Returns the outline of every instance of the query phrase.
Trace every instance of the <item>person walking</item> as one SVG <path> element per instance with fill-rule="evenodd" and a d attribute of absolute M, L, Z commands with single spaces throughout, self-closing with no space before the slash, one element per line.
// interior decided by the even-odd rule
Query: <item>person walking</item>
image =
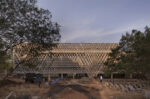
<path fill-rule="evenodd" d="M 45 78 L 45 87 L 48 88 L 49 84 L 48 80 L 49 79 Z"/>
<path fill-rule="evenodd" d="M 103 78 L 101 74 L 100 77 L 100 82 L 102 83 Z"/>
<path fill-rule="evenodd" d="M 41 81 L 41 77 L 39 77 L 41 76 L 37 77 L 37 79 L 39 87 L 40 89 Z"/>

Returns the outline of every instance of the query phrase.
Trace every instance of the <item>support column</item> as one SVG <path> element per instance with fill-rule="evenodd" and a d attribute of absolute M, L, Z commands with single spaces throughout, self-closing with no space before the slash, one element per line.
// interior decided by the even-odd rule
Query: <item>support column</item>
<path fill-rule="evenodd" d="M 132 79 L 132 74 L 130 74 L 130 79 Z"/>
<path fill-rule="evenodd" d="M 111 73 L 111 79 L 113 79 L 113 73 Z"/>
<path fill-rule="evenodd" d="M 61 74 L 61 78 L 63 79 L 63 74 Z"/>
<path fill-rule="evenodd" d="M 111 80 L 114 85 L 113 73 L 111 73 Z"/>
<path fill-rule="evenodd" d="M 48 74 L 48 81 L 52 80 L 51 79 L 50 74 Z"/>
<path fill-rule="evenodd" d="M 75 75 L 77 74 L 73 74 L 73 79 L 75 79 Z"/>

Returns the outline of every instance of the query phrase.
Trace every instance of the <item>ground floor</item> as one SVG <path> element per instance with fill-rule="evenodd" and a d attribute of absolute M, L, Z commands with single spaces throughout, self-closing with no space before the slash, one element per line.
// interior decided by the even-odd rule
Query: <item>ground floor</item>
<path fill-rule="evenodd" d="M 146 77 L 144 75 L 140 74 L 131 74 L 117 73 L 105 74 L 102 72 L 103 73 L 99 73 L 95 75 L 88 73 L 54 73 L 46 74 L 42 73 L 44 74 L 40 73 L 42 74 L 38 73 L 33 73 L 19 74 L 17 75 L 23 76 L 21 77 L 28 75 L 26 74 L 38 75 L 42 75 L 43 78 L 46 78 L 50 81 L 52 79 L 60 78 L 65 79 L 80 79 L 85 77 L 88 78 L 100 78 L 101 75 L 104 79 L 146 79 Z"/>
<path fill-rule="evenodd" d="M 53 85 L 49 85 L 49 86 L 47 89 L 45 86 L 45 82 L 42 82 L 41 87 L 39 88 L 37 83 L 25 83 L 23 80 L 19 79 L 10 78 L 0 83 L 0 99 L 5 99 L 6 97 L 10 97 L 7 99 L 134 99 L 144 99 L 147 90 L 150 90 L 150 85 L 149 81 L 146 81 L 134 79 L 133 80 L 129 79 L 117 79 L 113 81 L 112 83 L 110 79 L 105 79 L 101 84 L 98 79 L 89 79 L 85 78 L 79 79 L 73 79 L 67 80 L 69 79 L 62 80 Z"/>

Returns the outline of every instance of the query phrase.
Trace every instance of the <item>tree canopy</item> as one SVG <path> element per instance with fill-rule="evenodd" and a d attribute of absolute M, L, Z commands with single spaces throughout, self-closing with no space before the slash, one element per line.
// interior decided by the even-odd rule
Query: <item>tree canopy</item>
<path fill-rule="evenodd" d="M 58 23 L 54 22 L 51 21 L 52 16 L 49 10 L 46 10 L 42 8 L 40 8 L 36 5 L 37 1 L 35 0 L 1 0 L 0 3 L 0 38 L 4 43 L 5 48 L 4 46 L 5 51 L 8 51 L 8 49 L 12 50 L 15 45 L 27 42 L 25 43 L 39 44 L 43 46 L 34 47 L 30 49 L 30 57 L 31 55 L 31 54 L 37 55 L 37 53 L 36 54 L 34 53 L 42 50 L 43 50 L 44 47 L 52 48 L 52 43 L 55 43 L 59 41 L 61 36 L 60 35 L 60 27 Z"/>
<path fill-rule="evenodd" d="M 145 27 L 145 31 L 143 32 L 142 32 L 138 30 L 132 30 L 132 32 L 131 33 L 127 33 L 124 35 L 122 35 L 122 38 L 121 38 L 118 46 L 114 49 L 112 49 L 112 51 L 109 55 L 109 57 L 105 64 L 106 65 L 105 70 L 107 73 L 114 72 L 134 73 L 140 73 L 144 74 L 149 73 L 150 67 L 150 29 L 149 27 Z"/>
<path fill-rule="evenodd" d="M 51 20 L 52 15 L 51 14 L 48 10 L 43 9 L 36 6 L 36 0 L 1 0 L 0 3 L 0 36 L 3 38 L 5 38 L 5 41 L 13 43 L 27 42 L 32 43 L 51 43 L 55 41 L 58 41 L 60 37 L 59 30 L 59 26 L 57 23 L 53 23 Z"/>

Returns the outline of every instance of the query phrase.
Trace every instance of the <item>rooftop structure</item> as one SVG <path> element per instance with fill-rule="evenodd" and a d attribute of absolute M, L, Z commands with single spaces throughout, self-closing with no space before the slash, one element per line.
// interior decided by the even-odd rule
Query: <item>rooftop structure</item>
<path fill-rule="evenodd" d="M 32 61 L 37 64 L 36 68 L 32 69 L 22 65 L 22 64 L 16 68 L 15 73 L 33 73 L 50 74 L 88 74 L 89 77 L 92 77 L 98 74 L 103 73 L 104 62 L 107 60 L 108 56 L 108 55 L 111 51 L 111 49 L 116 47 L 119 44 L 113 43 L 59 43 L 61 44 L 57 44 L 57 46 L 50 50 L 48 50 L 44 51 L 42 55 L 38 58 L 38 60 L 33 59 Z M 23 53 L 17 53 L 22 50 L 23 50 L 23 47 L 17 47 L 17 48 L 14 52 L 14 61 L 16 65 L 21 59 L 22 58 L 27 56 L 24 55 L 20 55 Z M 28 44 L 25 45 L 28 46 Z"/>

